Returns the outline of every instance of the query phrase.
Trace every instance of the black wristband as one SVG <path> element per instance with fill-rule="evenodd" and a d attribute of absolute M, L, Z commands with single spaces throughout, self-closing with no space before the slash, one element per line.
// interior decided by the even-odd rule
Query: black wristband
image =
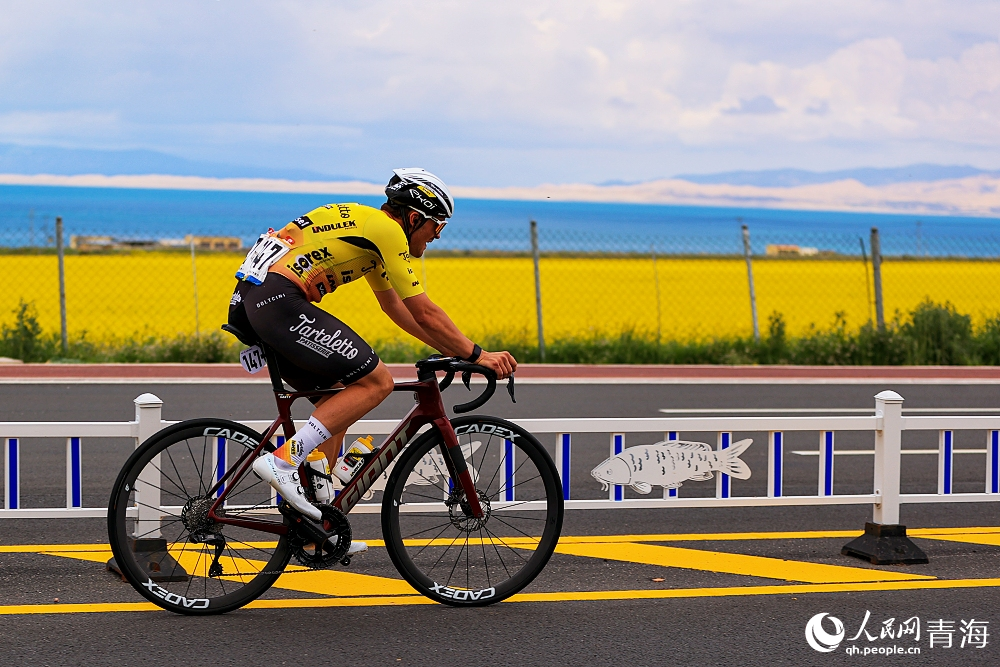
<path fill-rule="evenodd" d="M 474 343 L 474 346 L 471 355 L 464 360 L 474 363 L 477 361 L 482 354 L 483 351 L 480 345 Z"/>

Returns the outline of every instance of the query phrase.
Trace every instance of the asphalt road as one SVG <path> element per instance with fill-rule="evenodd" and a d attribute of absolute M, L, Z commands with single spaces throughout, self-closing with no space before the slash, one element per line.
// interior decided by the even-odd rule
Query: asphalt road
<path fill-rule="evenodd" d="M 982 619 L 999 626 L 997 586 L 970 588 L 809 591 L 798 589 L 763 595 L 727 593 L 708 598 L 695 593 L 668 599 L 621 599 L 506 603 L 478 610 L 458 610 L 436 605 L 378 606 L 290 609 L 244 609 L 222 617 L 199 619 L 149 612 L 2 615 L 0 625 L 0 662 L 12 665 L 102 665 L 106 664 L 205 665 L 311 664 L 426 665 L 454 661 L 475 665 L 633 664 L 638 665 L 824 665 L 873 660 L 881 664 L 1000 664 L 991 635 L 986 648 L 960 647 L 958 631 L 952 648 L 929 648 L 926 621 Z M 960 385 L 679 385 L 535 385 L 519 386 L 516 406 L 499 395 L 487 406 L 488 412 L 507 418 L 659 416 L 658 409 L 749 408 L 870 408 L 876 392 L 893 387 L 906 398 L 905 408 L 990 408 L 1000 404 L 1000 387 Z M 660 546 L 870 569 L 865 563 L 839 555 L 845 537 L 786 539 L 714 539 L 695 543 L 667 537 L 685 533 L 857 530 L 872 511 L 867 507 L 616 510 L 567 512 L 564 536 L 658 535 Z M 0 384 L 0 421 L 127 420 L 133 416 L 132 398 L 148 390 L 163 398 L 165 419 L 217 416 L 233 419 L 262 418 L 273 413 L 271 394 L 261 385 Z M 789 583 L 767 577 L 557 553 L 528 592 L 696 590 L 732 590 Z M 141 598 L 93 562 L 37 553 L 0 553 L 0 606 L 52 603 L 135 602 Z M 804 642 L 805 622 L 822 611 L 842 619 L 851 637 L 868 611 L 872 614 L 866 630 L 876 633 L 886 619 L 922 618 L 921 654 L 888 657 L 817 653 Z M 930 557 L 931 564 L 889 570 L 948 579 L 996 578 L 1000 546 L 924 538 L 917 541 Z M 1 520 L 0 545 L 106 543 L 103 521 Z M 22 462 L 23 505 L 58 505 L 63 499 L 63 443 L 36 440 Z M 912 528 L 1000 526 L 997 509 L 990 504 L 904 506 L 902 521 Z M 84 505 L 104 505 L 112 481 L 131 446 L 127 442 L 86 440 Z M 871 490 L 870 457 L 848 455 L 837 459 L 837 493 Z M 786 493 L 815 493 L 816 457 L 789 455 L 786 460 Z M 936 485 L 936 457 L 914 456 L 904 459 L 904 491 L 933 491 Z M 984 455 L 957 456 L 956 491 L 981 489 Z M 574 438 L 575 460 L 587 461 L 607 455 L 607 435 Z M 360 573 L 391 574 L 384 549 L 374 548 L 351 567 Z M 733 434 L 756 439 L 743 458 L 755 472 L 766 468 L 762 434 Z M 573 476 L 574 497 L 599 497 L 585 464 Z M 371 416 L 397 418 L 409 406 L 409 395 L 395 395 Z M 354 523 L 356 537 L 379 538 L 375 517 L 358 516 Z M 838 449 L 870 449 L 871 435 L 838 436 Z M 804 433 L 788 450 L 816 449 L 816 435 Z M 957 447 L 983 447 L 983 433 L 961 435 Z M 904 448 L 934 447 L 935 441 L 904 440 Z M 763 490 L 760 474 L 739 493 Z M 854 646 L 886 646 L 886 641 L 866 642 L 863 635 Z M 456 403 L 465 391 L 458 387 L 445 395 Z M 916 647 L 909 637 L 896 643 Z M 700 493 L 692 484 L 684 492 Z"/>

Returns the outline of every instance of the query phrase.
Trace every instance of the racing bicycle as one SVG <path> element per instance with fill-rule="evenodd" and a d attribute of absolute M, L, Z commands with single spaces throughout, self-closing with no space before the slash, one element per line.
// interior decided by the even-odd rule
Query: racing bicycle
<path fill-rule="evenodd" d="M 129 457 L 116 480 L 109 503 L 108 526 L 114 568 L 145 598 L 167 610 L 190 615 L 224 613 L 244 606 L 272 588 L 272 597 L 303 597 L 314 584 L 316 571 L 350 565 L 351 524 L 346 516 L 358 505 L 379 512 L 378 504 L 360 505 L 366 499 L 379 503 L 384 544 L 394 566 L 413 589 L 435 601 L 454 606 L 481 606 L 501 601 L 526 587 L 543 570 L 560 537 L 564 506 L 558 474 L 545 448 L 527 431 L 510 421 L 477 414 L 448 419 L 440 393 L 460 374 L 467 389 L 473 373 L 484 376 L 487 387 L 477 398 L 453 408 L 461 416 L 484 405 L 496 391 L 497 376 L 488 368 L 451 357 L 432 357 L 416 363 L 418 381 L 397 382 L 393 390 L 413 392 L 415 405 L 328 504 L 316 503 L 317 484 L 340 482 L 303 464 L 298 478 L 307 496 L 323 513 L 318 523 L 292 509 L 250 470 L 256 456 L 275 449 L 275 439 L 295 434 L 291 411 L 294 400 L 329 395 L 340 389 L 297 392 L 284 387 L 272 349 L 228 324 L 222 327 L 260 354 L 270 376 L 279 415 L 264 433 L 226 419 L 193 419 L 168 426 L 145 441 Z M 506 385 L 513 401 L 513 376 Z"/>

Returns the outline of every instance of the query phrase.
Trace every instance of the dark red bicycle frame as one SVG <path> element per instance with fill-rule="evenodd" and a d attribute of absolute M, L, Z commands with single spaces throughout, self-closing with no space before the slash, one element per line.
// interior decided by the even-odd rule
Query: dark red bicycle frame
<path fill-rule="evenodd" d="M 346 514 L 357 504 L 372 485 L 424 425 L 431 424 L 439 430 L 445 443 L 446 454 L 444 458 L 452 479 L 458 480 L 473 515 L 480 519 L 484 515 L 474 484 L 456 435 L 447 416 L 436 377 L 427 380 L 396 383 L 392 391 L 413 391 L 417 402 L 395 429 L 375 451 L 362 468 L 340 492 L 332 504 Z M 209 511 L 208 517 L 217 523 L 233 525 L 269 533 L 283 535 L 288 533 L 288 527 L 285 523 L 247 518 L 239 518 L 216 512 L 221 507 L 229 493 L 246 474 L 261 451 L 281 427 L 286 438 L 292 437 L 296 431 L 291 414 L 291 406 L 296 399 L 336 394 L 341 389 L 332 389 L 303 392 L 288 392 L 275 389 L 278 417 L 269 427 L 256 447 L 246 449 L 237 461 L 214 485 L 208 493 L 216 495 L 221 485 L 222 491 Z M 300 478 L 304 487 L 308 488 L 309 480 L 302 466 L 300 470 Z M 269 368 L 273 383 L 279 381 L 269 358 Z"/>

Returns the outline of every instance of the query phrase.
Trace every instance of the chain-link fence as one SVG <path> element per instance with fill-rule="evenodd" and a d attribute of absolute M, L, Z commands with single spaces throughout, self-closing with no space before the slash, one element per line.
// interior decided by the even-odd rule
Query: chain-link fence
<path fill-rule="evenodd" d="M 840 322 L 852 330 L 876 319 L 877 291 L 869 237 L 828 234 L 751 235 L 748 256 L 738 227 L 730 236 L 692 237 L 621 235 L 611 226 L 598 234 L 538 228 L 536 254 L 528 226 L 480 231 L 454 226 L 421 258 L 412 261 L 428 292 L 472 337 L 490 336 L 534 342 L 540 325 L 546 341 L 631 330 L 650 339 L 683 341 L 753 335 L 751 277 L 760 330 L 766 332 L 770 316 L 780 313 L 791 336 L 829 328 Z M 19 302 L 33 303 L 43 331 L 60 332 L 63 313 L 69 338 L 102 342 L 140 337 L 168 337 L 215 331 L 226 318 L 229 299 L 248 239 L 189 235 L 182 238 L 150 241 L 67 232 L 63 259 L 64 311 L 60 307 L 60 273 L 54 220 L 37 220 L 4 236 L 0 257 L 8 284 L 0 293 L 0 323 L 10 323 Z M 1000 297 L 994 288 L 1000 277 L 1000 238 L 886 236 L 881 237 L 881 297 L 886 319 L 912 311 L 921 301 L 949 302 L 977 326 L 1000 311 Z M 344 286 L 321 303 L 371 341 L 410 341 L 380 310 L 369 289 Z"/>

